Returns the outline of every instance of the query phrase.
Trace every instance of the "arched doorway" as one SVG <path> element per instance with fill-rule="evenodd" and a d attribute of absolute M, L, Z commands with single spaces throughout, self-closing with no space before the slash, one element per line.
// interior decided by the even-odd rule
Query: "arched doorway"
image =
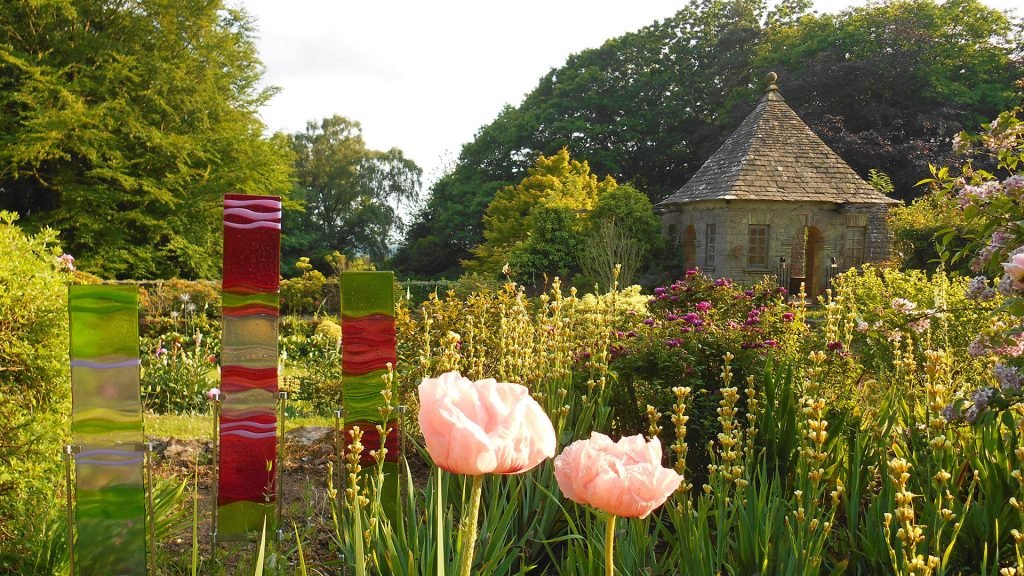
<path fill-rule="evenodd" d="M 687 226 L 684 231 L 682 244 L 683 254 L 683 263 L 685 271 L 696 269 L 697 265 L 696 260 L 696 233 L 695 228 L 692 224 Z"/>
<path fill-rule="evenodd" d="M 824 294 L 824 258 L 823 254 L 824 242 L 824 236 L 819 228 L 812 226 L 804 226 L 798 230 L 794 238 L 791 254 L 791 274 L 790 289 L 793 294 L 798 293 L 802 282 L 808 295 L 813 298 Z"/>

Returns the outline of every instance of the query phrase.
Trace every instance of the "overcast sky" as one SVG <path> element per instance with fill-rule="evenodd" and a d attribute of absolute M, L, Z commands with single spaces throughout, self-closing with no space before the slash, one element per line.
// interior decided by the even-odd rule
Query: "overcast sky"
<path fill-rule="evenodd" d="M 266 67 L 265 81 L 282 89 L 260 113 L 271 131 L 300 132 L 308 121 L 336 114 L 361 122 L 366 143 L 373 149 L 400 148 L 424 170 L 425 184 L 429 185 L 481 127 L 493 120 L 505 104 L 517 105 L 546 72 L 563 64 L 568 56 L 672 15 L 686 0 L 518 0 L 511 2 L 480 0 L 290 0 L 234 0 L 254 16 L 258 29 L 260 54 Z M 832 13 L 855 3 L 850 0 L 816 0 L 815 10 Z M 1020 6 L 1024 0 L 986 0 L 989 5 L 1004 9 Z"/>

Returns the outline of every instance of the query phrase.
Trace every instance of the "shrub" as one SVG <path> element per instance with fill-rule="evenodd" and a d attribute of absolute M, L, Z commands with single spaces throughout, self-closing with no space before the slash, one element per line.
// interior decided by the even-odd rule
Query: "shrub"
<path fill-rule="evenodd" d="M 310 314 L 317 310 L 323 303 L 321 292 L 326 280 L 322 273 L 314 269 L 309 262 L 309 258 L 303 257 L 295 264 L 297 268 L 302 271 L 302 275 L 298 277 L 280 281 L 281 311 L 293 314 Z"/>
<path fill-rule="evenodd" d="M 206 280 L 195 281 L 173 278 L 159 283 L 153 286 L 143 287 L 140 291 L 140 300 L 141 316 L 146 319 L 190 313 L 195 315 L 202 314 L 217 316 L 220 310 L 221 300 L 221 292 L 219 283 Z"/>
<path fill-rule="evenodd" d="M 155 339 L 143 338 L 142 371 L 141 390 L 145 409 L 159 414 L 174 413 L 205 413 L 207 409 L 206 393 L 218 380 L 213 374 L 216 370 L 219 342 L 213 337 L 204 337 L 201 331 L 193 331 L 191 337 L 171 331 Z"/>
<path fill-rule="evenodd" d="M 67 438 L 70 397 L 68 358 L 67 286 L 71 278 L 70 259 L 62 259 L 54 231 L 45 230 L 35 235 L 24 234 L 15 224 L 15 214 L 0 211 L 0 400 L 0 534 L 0 573 L 21 573 L 20 562 L 31 543 L 20 536 L 33 532 L 36 524 L 47 517 L 39 512 L 52 509 L 61 473 L 61 446 Z"/>
<path fill-rule="evenodd" d="M 647 405 L 666 418 L 674 401 L 673 388 L 688 387 L 692 388 L 690 434 L 694 445 L 703 445 L 717 430 L 716 413 L 724 356 L 732 354 L 731 369 L 739 383 L 761 372 L 768 359 L 794 358 L 800 348 L 801 336 L 807 328 L 800 310 L 785 303 L 785 292 L 767 280 L 747 289 L 727 279 L 714 279 L 692 270 L 684 278 L 666 286 L 655 288 L 644 315 L 633 315 L 632 326 L 616 332 L 612 367 L 618 374 L 619 385 L 611 399 L 622 434 L 640 433 L 648 429 Z M 699 460 L 705 455 L 695 450 L 690 457 Z"/>

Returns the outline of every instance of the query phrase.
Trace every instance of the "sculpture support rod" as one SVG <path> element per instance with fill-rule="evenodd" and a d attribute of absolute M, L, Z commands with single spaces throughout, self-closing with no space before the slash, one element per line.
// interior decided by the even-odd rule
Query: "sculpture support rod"
<path fill-rule="evenodd" d="M 72 445 L 65 445 L 64 450 L 66 485 L 67 538 L 67 542 L 69 565 L 69 575 L 75 576 L 74 524 L 74 507 L 73 500 L 74 496 L 72 483 L 72 464 L 74 456 L 74 449 Z"/>

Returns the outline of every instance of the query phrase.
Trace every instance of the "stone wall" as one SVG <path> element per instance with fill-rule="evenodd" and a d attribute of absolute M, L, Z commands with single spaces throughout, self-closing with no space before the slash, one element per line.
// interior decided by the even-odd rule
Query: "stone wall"
<path fill-rule="evenodd" d="M 794 276 L 814 277 L 812 295 L 824 289 L 825 270 L 834 256 L 841 271 L 859 263 L 847 261 L 847 227 L 864 227 L 864 262 L 878 262 L 889 258 L 890 238 L 887 226 L 887 206 L 878 204 L 838 204 L 822 202 L 791 202 L 736 200 L 714 200 L 682 204 L 662 215 L 663 233 L 673 238 L 679 250 L 692 255 L 692 263 L 715 277 L 726 277 L 745 282 L 760 280 L 764 275 L 778 274 L 780 257 L 785 257 Z M 751 224 L 768 225 L 768 265 L 763 267 L 752 267 L 747 265 L 748 231 Z M 707 224 L 715 224 L 714 262 L 707 262 Z M 683 242 L 689 225 L 694 227 L 695 242 Z M 803 270 L 805 258 L 811 256 L 813 270 Z M 809 238 L 812 249 L 808 250 L 803 242 Z"/>

